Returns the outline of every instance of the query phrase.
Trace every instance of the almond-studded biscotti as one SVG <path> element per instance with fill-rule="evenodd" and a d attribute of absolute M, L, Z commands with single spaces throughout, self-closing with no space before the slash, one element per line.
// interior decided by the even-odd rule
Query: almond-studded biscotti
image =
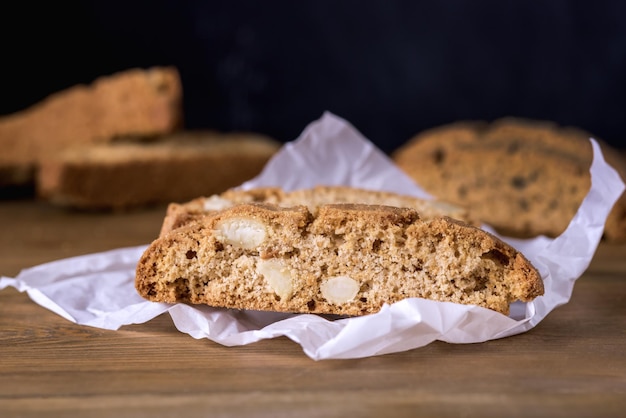
<path fill-rule="evenodd" d="M 530 237 L 542 234 L 553 237 L 563 233 L 591 187 L 589 169 L 592 161 L 591 134 L 578 129 L 560 127 L 553 123 L 515 118 L 504 118 L 491 123 L 477 122 L 462 122 L 446 125 L 423 132 L 414 137 L 392 155 L 397 165 L 429 193 L 441 199 L 466 207 L 479 218 L 503 234 L 518 237 Z M 622 195 L 608 217 L 605 228 L 605 239 L 615 242 L 626 242 L 626 195 Z M 599 140 L 605 159 L 626 179 L 626 163 L 619 153 Z"/>
<path fill-rule="evenodd" d="M 215 211 L 243 203 L 267 203 L 282 206 L 294 206 L 303 205 L 308 207 L 310 211 L 315 212 L 320 205 L 343 203 L 380 205 L 412 208 L 418 211 L 423 218 L 431 218 L 437 216 L 448 216 L 475 225 L 479 225 L 480 221 L 463 207 L 438 200 L 429 200 L 396 193 L 344 186 L 328 186 L 320 185 L 315 187 L 296 190 L 287 192 L 277 187 L 264 187 L 247 190 L 233 189 L 207 197 L 200 197 L 184 203 L 170 203 L 161 230 L 161 235 Z"/>
<path fill-rule="evenodd" d="M 263 135 L 252 133 L 221 133 L 210 131 L 188 130 L 162 136 L 152 142 L 118 142 L 70 148 L 42 159 L 37 179 L 37 192 L 39 197 L 59 205 L 83 209 L 125 209 L 146 205 L 188 200 L 199 196 L 222 192 L 230 187 L 234 187 L 259 174 L 267 162 L 281 146 L 278 142 Z"/>
<path fill-rule="evenodd" d="M 182 126 L 182 87 L 178 72 L 174 67 L 155 67 L 148 69 L 132 69 L 101 77 L 88 85 L 77 85 L 53 94 L 26 109 L 0 118 L 0 187 L 21 184 L 32 183 L 40 159 L 71 146 L 109 142 L 119 137 L 148 137 L 168 133 Z"/>
<path fill-rule="evenodd" d="M 543 283 L 537 271 L 521 253 L 485 231 L 447 217 L 422 220 L 414 209 L 374 205 L 338 204 L 322 205 L 312 212 L 305 206 L 287 207 L 251 203 L 230 207 L 171 231 L 152 242 L 138 262 L 136 273 L 136 289 L 140 295 L 151 301 L 172 303 L 181 302 L 227 308 L 287 312 L 347 315 L 362 315 L 379 311 L 383 305 L 413 297 L 476 305 L 507 314 L 513 301 L 529 301 L 543 293 Z"/>

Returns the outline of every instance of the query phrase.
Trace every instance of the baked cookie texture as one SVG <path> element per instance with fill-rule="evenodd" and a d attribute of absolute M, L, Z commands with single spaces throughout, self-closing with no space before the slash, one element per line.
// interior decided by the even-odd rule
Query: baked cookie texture
<path fill-rule="evenodd" d="M 99 78 L 88 85 L 77 85 L 51 95 L 31 107 L 0 118 L 0 187 L 32 183 L 39 163 L 42 158 L 72 146 L 110 142 L 120 137 L 149 137 L 171 132 L 182 126 L 182 88 L 178 71 L 172 67 L 154 67 L 147 69 L 135 68 Z"/>
<path fill-rule="evenodd" d="M 550 122 L 516 118 L 503 118 L 490 123 L 475 121 L 460 122 L 438 127 L 418 134 L 391 155 L 395 163 L 429 193 L 452 203 L 465 206 L 482 220 L 504 235 L 515 237 L 532 237 L 542 234 L 552 237 L 558 236 L 564 231 L 585 197 L 590 187 L 589 169 L 592 161 L 592 149 L 589 139 L 592 135 L 580 129 L 560 126 Z M 613 208 L 606 222 L 604 238 L 612 242 L 626 242 L 626 195 L 622 195 Z M 602 141 L 598 140 L 606 160 L 626 179 L 626 162 L 617 151 Z"/>
<path fill-rule="evenodd" d="M 388 206 L 356 204 L 323 204 L 312 210 L 306 206 L 285 207 L 264 203 L 247 203 L 229 207 L 170 231 L 153 241 L 138 262 L 136 273 L 136 289 L 141 296 L 155 302 L 203 304 L 223 308 L 340 315 L 363 315 L 379 311 L 383 305 L 413 297 L 481 306 L 507 315 L 513 300 L 529 301 L 543 293 L 543 283 L 537 271 L 523 255 L 497 238 L 478 228 L 448 217 L 422 218 L 415 209 Z"/>
<path fill-rule="evenodd" d="M 37 180 L 37 193 L 40 198 L 61 206 L 85 209 L 125 209 L 152 204 L 163 204 L 174 201 L 184 201 L 201 195 L 217 193 L 238 185 L 260 173 L 267 162 L 280 148 L 280 144 L 272 138 L 255 133 L 239 132 L 222 133 L 210 131 L 181 130 L 168 135 L 163 135 L 151 141 L 144 140 L 140 142 L 118 141 L 112 143 L 73 147 L 41 159 Z"/>
<path fill-rule="evenodd" d="M 380 205 L 412 208 L 419 212 L 421 217 L 429 219 L 438 216 L 448 216 L 477 226 L 480 224 L 479 219 L 473 216 L 466 208 L 440 200 L 429 200 L 396 193 L 354 187 L 318 185 L 312 188 L 305 188 L 292 191 L 284 191 L 279 187 L 263 187 L 246 190 L 232 189 L 206 197 L 199 197 L 183 203 L 169 203 L 161 229 L 161 235 L 200 218 L 210 215 L 214 212 L 242 203 L 265 203 L 283 206 L 294 206 L 303 205 L 308 207 L 311 212 L 315 214 L 319 206 L 326 204 L 348 203 Z"/>

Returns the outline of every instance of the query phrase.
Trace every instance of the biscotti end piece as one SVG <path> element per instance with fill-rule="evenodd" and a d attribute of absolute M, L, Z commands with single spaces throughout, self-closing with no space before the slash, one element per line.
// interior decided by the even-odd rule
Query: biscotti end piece
<path fill-rule="evenodd" d="M 202 218 L 159 237 L 147 249 L 136 267 L 136 289 L 141 296 L 154 302 L 204 304 L 216 307 L 285 312 L 345 315 L 363 315 L 379 311 L 383 305 L 414 297 L 477 305 L 508 315 L 510 303 L 516 300 L 529 301 L 543 293 L 543 283 L 537 271 L 521 253 L 483 230 L 445 216 L 424 221 L 414 209 L 375 205 L 347 204 L 322 205 L 312 212 L 305 206 L 287 207 L 254 203 L 233 206 Z"/>
<path fill-rule="evenodd" d="M 277 141 L 260 134 L 239 132 L 221 133 L 210 131 L 180 131 L 163 136 L 150 142 L 118 142 L 71 148 L 43 159 L 37 178 L 37 192 L 39 197 L 58 205 L 83 209 L 125 209 L 154 204 L 160 204 L 191 199 L 197 196 L 220 193 L 257 175 L 280 147 Z"/>
<path fill-rule="evenodd" d="M 432 218 L 436 216 L 448 216 L 476 226 L 480 226 L 480 221 L 473 214 L 463 207 L 439 200 L 431 200 L 395 193 L 354 187 L 318 185 L 314 187 L 295 190 L 287 192 L 278 187 L 260 187 L 247 190 L 235 189 L 230 189 L 218 195 L 196 198 L 191 201 L 183 203 L 173 203 L 169 205 L 161 230 L 161 235 L 195 220 L 231 206 L 244 203 L 265 203 L 283 206 L 291 206 L 306 205 L 313 214 L 321 205 L 341 203 L 381 205 L 400 207 L 408 207 L 417 210 L 422 218 Z"/>
<path fill-rule="evenodd" d="M 589 140 L 592 135 L 579 129 L 562 127 L 550 122 L 515 118 L 503 118 L 490 123 L 473 121 L 453 123 L 421 132 L 391 155 L 397 165 L 433 196 L 467 208 L 480 219 L 494 227 L 499 233 L 513 237 L 558 236 L 564 231 L 578 209 L 590 187 L 589 169 L 592 161 L 592 150 Z M 607 219 L 604 236 L 610 242 L 626 242 L 626 195 L 621 196 Z M 626 163 L 613 148 L 599 140 L 605 159 L 626 179 Z"/>
<path fill-rule="evenodd" d="M 135 68 L 99 78 L 88 85 L 77 85 L 53 94 L 24 110 L 0 118 L 0 175 L 0 186 L 21 183 L 33 182 L 33 176 L 41 159 L 72 146 L 108 142 L 125 137 L 145 138 L 172 132 L 182 126 L 182 86 L 178 71 L 173 67 L 154 67 L 147 69 Z M 24 175 L 12 174 L 13 172 L 30 174 Z"/>

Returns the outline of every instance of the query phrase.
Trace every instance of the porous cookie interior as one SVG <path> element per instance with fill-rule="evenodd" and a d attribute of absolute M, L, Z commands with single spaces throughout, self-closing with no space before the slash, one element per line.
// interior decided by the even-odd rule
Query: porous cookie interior
<path fill-rule="evenodd" d="M 137 289 L 143 296 L 155 301 L 200 303 L 227 308 L 350 315 L 359 315 L 378 311 L 383 306 L 412 296 L 482 306 L 507 314 L 511 302 L 516 299 L 529 300 L 544 291 L 535 269 L 515 250 L 481 230 L 447 218 L 437 218 L 424 222 L 413 209 L 370 205 L 322 205 L 315 216 L 304 206 L 289 208 L 260 204 L 247 204 L 229 208 L 208 219 L 176 230 L 156 240 L 145 253 L 137 268 Z"/>

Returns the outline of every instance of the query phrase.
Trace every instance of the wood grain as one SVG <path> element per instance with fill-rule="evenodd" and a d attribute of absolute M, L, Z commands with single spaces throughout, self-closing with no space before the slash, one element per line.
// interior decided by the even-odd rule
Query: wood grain
<path fill-rule="evenodd" d="M 436 342 L 417 350 L 357 360 L 313 361 L 304 355 L 299 345 L 283 337 L 239 347 L 225 347 L 207 340 L 196 340 L 176 330 L 167 314 L 144 324 L 111 331 L 76 325 L 33 303 L 28 296 L 10 288 L 0 291 L 0 416 L 5 417 L 78 416 L 101 417 L 144 417 L 257 416 L 261 417 L 360 416 L 474 416 L 619 417 L 626 409 L 626 283 L 625 246 L 602 245 L 586 274 L 577 282 L 571 302 L 553 311 L 540 325 L 525 334 L 480 344 L 458 345 Z M 0 274 L 13 277 L 22 268 L 64 257 L 147 243 L 157 235 L 165 208 L 161 207 L 129 213 L 88 213 L 70 212 L 31 201 L 0 202 Z"/>

